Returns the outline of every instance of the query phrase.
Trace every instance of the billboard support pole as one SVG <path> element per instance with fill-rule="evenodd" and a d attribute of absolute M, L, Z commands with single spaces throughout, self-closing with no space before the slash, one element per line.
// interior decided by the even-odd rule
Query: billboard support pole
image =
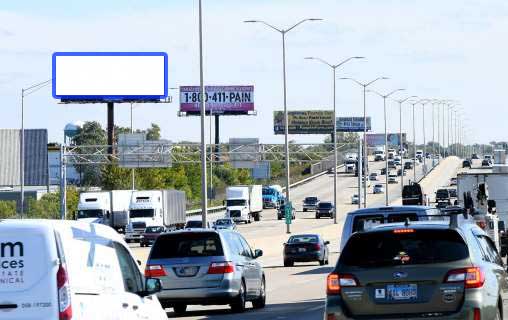
<path fill-rule="evenodd" d="M 219 152 L 220 136 L 220 115 L 216 114 L 215 117 L 215 152 L 216 156 L 217 156 Z"/>
<path fill-rule="evenodd" d="M 108 152 L 111 156 L 113 154 L 114 134 L 114 102 L 107 102 L 107 132 L 108 138 L 107 136 L 108 142 Z"/>
<path fill-rule="evenodd" d="M 205 104 L 205 93 L 204 80 L 203 67 L 204 69 L 203 60 L 203 53 L 202 20 L 202 2 L 203 1 L 199 0 L 199 42 L 200 76 L 200 109 L 201 127 L 201 200 L 202 220 L 202 224 L 204 228 L 207 224 L 207 207 L 208 203 L 207 190 L 207 163 L 205 132 L 205 115 L 206 111 Z"/>

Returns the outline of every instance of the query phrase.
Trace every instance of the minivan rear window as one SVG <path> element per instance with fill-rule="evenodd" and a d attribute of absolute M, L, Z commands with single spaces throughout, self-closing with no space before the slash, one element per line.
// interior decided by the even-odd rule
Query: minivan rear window
<path fill-rule="evenodd" d="M 224 255 L 220 237 L 217 233 L 193 232 L 189 232 L 187 233 L 181 233 L 162 235 L 156 240 L 151 252 L 150 259 L 182 258 L 189 257 L 197 257 L 220 256 Z"/>
<path fill-rule="evenodd" d="M 373 268 L 397 265 L 416 265 L 436 263 L 444 263 L 461 260 L 465 259 L 469 257 L 468 249 L 462 237 L 454 230 L 408 230 L 412 232 L 406 232 L 396 233 L 392 230 L 380 232 L 364 233 L 358 233 L 352 236 L 346 245 L 339 259 L 339 264 L 355 267 L 366 268 Z"/>

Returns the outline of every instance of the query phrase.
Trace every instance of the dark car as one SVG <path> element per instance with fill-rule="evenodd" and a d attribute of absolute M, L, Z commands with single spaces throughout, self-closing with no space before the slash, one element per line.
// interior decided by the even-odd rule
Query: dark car
<path fill-rule="evenodd" d="M 503 314 L 508 314 L 507 301 L 508 295 L 507 274 L 502 261 L 493 242 L 483 230 L 470 220 L 453 223 L 442 221 L 428 221 L 382 225 L 363 232 L 353 234 L 344 248 L 333 271 L 327 277 L 327 294 L 324 318 L 337 320 L 356 319 L 485 319 L 499 320 L 503 318 Z"/>
<path fill-rule="evenodd" d="M 166 228 L 163 226 L 150 226 L 145 229 L 141 236 L 140 241 L 140 246 L 143 247 L 152 245 L 159 236 L 161 234 L 165 232 L 166 232 Z"/>
<path fill-rule="evenodd" d="M 491 163 L 490 160 L 486 159 L 482 160 L 481 166 L 484 167 L 491 167 Z"/>
<path fill-rule="evenodd" d="M 381 167 L 380 174 L 381 175 L 386 175 L 386 169 L 384 166 L 382 169 Z"/>
<path fill-rule="evenodd" d="M 478 155 L 474 153 L 473 155 L 472 153 L 471 159 L 479 159 Z"/>
<path fill-rule="evenodd" d="M 398 176 L 402 176 L 402 175 L 406 176 L 406 169 L 401 168 L 397 170 L 397 174 Z"/>
<path fill-rule="evenodd" d="M 470 160 L 464 160 L 462 163 L 462 167 L 465 168 L 471 168 L 471 164 Z"/>
<path fill-rule="evenodd" d="M 323 216 L 329 216 L 327 217 L 333 218 L 334 212 L 334 207 L 333 203 L 329 202 L 320 202 L 317 207 L 316 210 L 316 219 L 320 219 Z"/>
<path fill-rule="evenodd" d="M 443 188 L 436 190 L 435 197 L 436 203 L 439 202 L 445 202 L 449 204 L 451 203 L 450 200 L 451 196 L 449 190 L 450 189 Z"/>
<path fill-rule="evenodd" d="M 303 202 L 303 210 L 304 212 L 311 211 L 315 211 L 318 204 L 319 203 L 319 199 L 316 197 L 306 197 Z"/>
<path fill-rule="evenodd" d="M 302 235 L 295 235 L 290 237 L 287 243 L 284 243 L 283 255 L 284 259 L 284 266 L 286 267 L 293 266 L 295 262 L 308 262 L 317 261 L 320 265 L 324 265 L 328 264 L 329 251 L 328 246 L 329 242 L 323 240 L 318 234 L 304 234 Z"/>
<path fill-rule="evenodd" d="M 413 169 L 413 163 L 411 162 L 405 162 L 404 165 L 404 169 L 408 170 Z"/>
<path fill-rule="evenodd" d="M 285 218 L 285 210 L 287 203 L 286 205 L 285 203 L 280 205 L 277 212 L 277 216 L 278 220 L 283 220 L 281 219 Z M 292 212 L 292 219 L 296 219 L 295 212 L 296 211 L 294 207 L 291 208 Z"/>

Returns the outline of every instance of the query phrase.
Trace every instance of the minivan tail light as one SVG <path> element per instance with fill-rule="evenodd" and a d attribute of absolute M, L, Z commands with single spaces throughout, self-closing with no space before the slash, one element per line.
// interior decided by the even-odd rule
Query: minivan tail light
<path fill-rule="evenodd" d="M 472 319 L 477 320 L 481 320 L 481 312 L 479 308 L 475 308 L 474 311 L 474 318 Z"/>
<path fill-rule="evenodd" d="M 167 276 L 167 274 L 163 266 L 161 265 L 147 265 L 145 269 L 145 277 L 153 278 Z"/>
<path fill-rule="evenodd" d="M 477 267 L 468 268 L 456 269 L 449 271 L 445 278 L 445 283 L 452 283 L 463 282 L 466 289 L 473 288 L 478 288 L 482 287 L 485 281 L 485 276 L 481 268 Z"/>
<path fill-rule="evenodd" d="M 59 320 L 70 320 L 72 317 L 72 310 L 70 289 L 67 272 L 65 266 L 62 264 L 60 264 L 56 275 L 58 295 L 59 315 Z"/>
<path fill-rule="evenodd" d="M 208 274 L 224 274 L 233 273 L 234 271 L 234 267 L 233 263 L 229 262 L 215 262 L 211 263 L 208 270 Z"/>
<path fill-rule="evenodd" d="M 486 222 L 483 220 L 479 220 L 481 221 L 477 221 L 476 223 L 481 229 L 485 230 L 486 226 Z"/>
<path fill-rule="evenodd" d="M 341 287 L 356 287 L 360 285 L 354 276 L 350 274 L 342 274 L 330 273 L 327 278 L 327 295 L 336 295 L 340 294 Z"/>
<path fill-rule="evenodd" d="M 320 244 L 315 244 L 314 246 L 314 250 L 319 251 L 321 250 L 321 248 Z"/>

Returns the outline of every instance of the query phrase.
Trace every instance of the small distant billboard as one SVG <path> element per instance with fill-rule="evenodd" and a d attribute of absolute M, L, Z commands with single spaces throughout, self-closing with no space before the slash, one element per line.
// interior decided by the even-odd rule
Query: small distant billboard
<path fill-rule="evenodd" d="M 370 147 L 380 146 L 384 146 L 385 142 L 385 135 L 383 134 L 367 134 L 366 139 L 367 141 L 367 145 Z M 398 133 L 388 133 L 387 136 L 387 142 L 389 146 L 399 146 L 400 144 L 401 138 L 400 140 L 401 135 Z M 402 132 L 402 143 L 404 144 L 406 140 L 406 134 Z"/>
<path fill-rule="evenodd" d="M 241 85 L 233 86 L 205 86 L 205 106 L 206 114 L 227 115 L 240 115 L 255 114 L 254 107 L 254 86 L 250 85 Z M 180 86 L 180 115 L 199 115 L 201 111 L 201 98 L 199 86 Z"/>
<path fill-rule="evenodd" d="M 364 130 L 364 124 L 366 121 L 366 131 L 370 131 L 371 129 L 371 117 L 366 117 L 365 122 L 363 117 L 339 117 L 336 119 L 337 125 L 336 123 L 337 131 L 338 132 L 363 132 Z"/>
<path fill-rule="evenodd" d="M 231 163 L 234 168 L 248 168 L 252 169 L 261 158 L 261 149 L 258 138 L 229 138 L 229 147 L 230 159 Z"/>
<path fill-rule="evenodd" d="M 334 117 L 333 111 L 307 110 L 303 111 L 288 111 L 288 134 L 332 134 L 334 129 L 333 125 Z M 274 111 L 274 134 L 285 134 L 284 112 L 282 111 Z"/>
<path fill-rule="evenodd" d="M 56 99 L 76 101 L 99 100 L 105 101 L 126 100 L 130 101 L 141 100 L 158 100 L 166 98 L 168 94 L 168 58 L 166 53 L 162 52 L 54 52 L 52 58 L 52 95 Z"/>

